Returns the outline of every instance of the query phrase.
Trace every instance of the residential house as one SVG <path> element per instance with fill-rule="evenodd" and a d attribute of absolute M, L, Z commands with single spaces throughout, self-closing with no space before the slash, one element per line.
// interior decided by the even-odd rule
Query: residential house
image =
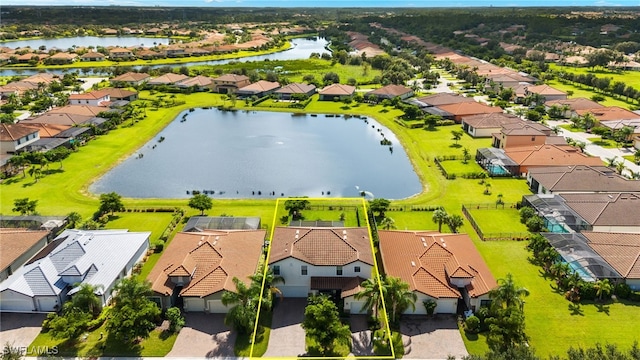
<path fill-rule="evenodd" d="M 274 274 L 284 277 L 285 284 L 278 286 L 284 297 L 306 297 L 310 294 L 325 293 L 344 301 L 344 311 L 354 313 L 364 313 L 363 301 L 356 301 L 353 296 L 360 291 L 361 282 L 371 277 L 374 262 L 368 228 L 318 227 L 277 227 L 274 231 L 268 263 Z"/>
<path fill-rule="evenodd" d="M 463 102 L 455 104 L 441 105 L 435 107 L 440 111 L 435 115 L 440 115 L 445 118 L 453 120 L 458 123 L 462 123 L 462 118 L 468 116 L 485 114 L 496 113 L 502 113 L 503 111 L 500 107 L 496 107 L 477 102 Z M 430 112 L 430 108 L 426 108 L 425 111 Z"/>
<path fill-rule="evenodd" d="M 183 57 L 186 55 L 185 48 L 179 45 L 175 44 L 167 46 L 163 50 L 164 54 L 168 57 Z"/>
<path fill-rule="evenodd" d="M 35 142 L 40 138 L 38 130 L 20 123 L 16 124 L 4 124 L 0 124 L 0 153 L 3 154 L 14 153 L 18 152 L 30 144 Z"/>
<path fill-rule="evenodd" d="M 632 133 L 628 136 L 627 141 L 632 141 L 635 136 L 640 134 L 640 116 L 639 114 L 637 119 L 618 120 L 606 121 L 599 122 L 601 126 L 609 129 L 612 133 L 623 128 L 623 127 L 627 127 L 632 129 Z"/>
<path fill-rule="evenodd" d="M 269 95 L 281 87 L 278 82 L 272 82 L 261 80 L 243 87 L 237 90 L 238 97 L 245 98 L 256 96 L 259 98 Z"/>
<path fill-rule="evenodd" d="M 312 84 L 296 83 L 291 83 L 279 89 L 274 92 L 279 99 L 284 100 L 290 100 L 297 97 L 303 97 L 307 98 L 315 94 L 316 90 L 316 86 Z"/>
<path fill-rule="evenodd" d="M 617 174 L 615 170 L 604 166 L 591 166 L 577 165 L 575 166 L 553 166 L 536 168 L 530 169 L 527 175 L 527 181 L 531 190 L 535 193 L 542 194 L 588 193 L 609 192 L 619 192 L 640 193 L 640 181 L 636 180 L 631 180 L 621 175 Z"/>
<path fill-rule="evenodd" d="M 248 85 L 251 83 L 249 77 L 244 75 L 230 74 L 226 74 L 219 77 L 213 79 L 214 84 L 213 88 L 213 92 L 225 94 L 230 93 L 236 93 L 239 89 Z"/>
<path fill-rule="evenodd" d="M 489 291 L 497 286 L 496 281 L 468 235 L 464 234 L 443 234 L 431 231 L 389 231 L 379 230 L 378 232 L 382 264 L 387 275 L 400 278 L 409 285 L 409 289 L 418 297 L 414 308 L 406 309 L 405 314 L 426 314 L 425 302 L 431 300 L 436 302 L 435 313 L 456 314 L 459 308 L 475 310 L 490 304 Z"/>
<path fill-rule="evenodd" d="M 353 86 L 341 84 L 332 84 L 325 87 L 319 91 L 319 100 L 323 101 L 332 101 L 337 99 L 342 100 L 351 98 L 355 92 L 356 88 Z"/>
<path fill-rule="evenodd" d="M 540 123 L 529 121 L 521 121 L 519 122 L 507 123 L 503 124 L 498 132 L 492 134 L 492 146 L 498 148 L 504 149 L 509 148 L 536 145 L 545 145 L 553 133 L 551 129 Z"/>
<path fill-rule="evenodd" d="M 133 101 L 138 99 L 138 93 L 134 91 L 127 90 L 120 88 L 104 88 L 100 90 L 109 95 L 111 101 Z"/>
<path fill-rule="evenodd" d="M 114 47 L 116 48 L 109 49 L 109 58 L 112 60 L 124 60 L 135 59 L 135 56 L 131 50 L 124 48 L 118 47 Z"/>
<path fill-rule="evenodd" d="M 580 97 L 575 98 L 565 99 L 558 100 L 546 101 L 544 107 L 548 110 L 554 105 L 558 106 L 562 109 L 566 109 L 563 114 L 563 118 L 570 118 L 577 115 L 576 111 L 580 110 L 593 109 L 597 109 L 604 108 L 604 106 L 592 100 Z"/>
<path fill-rule="evenodd" d="M 150 60 L 160 58 L 164 56 L 164 55 L 158 52 L 147 49 L 143 49 L 142 50 L 138 50 L 135 54 L 137 58 L 145 60 Z"/>
<path fill-rule="evenodd" d="M 261 228 L 261 221 L 260 217 L 238 217 L 230 216 L 216 217 L 196 216 L 192 216 L 185 225 L 182 232 L 201 232 L 211 230 L 257 230 Z"/>
<path fill-rule="evenodd" d="M 640 291 L 640 233 L 613 233 L 591 232 L 581 232 L 579 235 L 583 236 L 587 240 L 587 245 L 597 253 L 608 264 L 615 269 L 626 284 L 630 286 L 633 291 Z"/>
<path fill-rule="evenodd" d="M 503 124 L 521 123 L 525 122 L 518 117 L 510 114 L 502 113 L 491 113 L 487 114 L 474 115 L 462 117 L 461 121 L 463 130 L 473 137 L 492 137 L 493 134 L 501 131 Z"/>
<path fill-rule="evenodd" d="M 24 121 L 20 123 L 25 125 L 38 130 L 40 139 L 54 137 L 60 133 L 70 128 L 70 125 L 57 124 L 51 123 L 40 123 L 26 122 Z"/>
<path fill-rule="evenodd" d="M 542 194 L 523 196 L 523 205 L 532 206 L 545 221 L 545 227 L 551 231 L 565 233 L 574 231 L 578 232 L 583 231 L 625 233 L 640 233 L 640 217 L 631 215 L 636 214 L 640 201 L 640 194 L 636 193 L 569 193 L 560 195 Z"/>
<path fill-rule="evenodd" d="M 84 62 L 92 62 L 105 61 L 106 59 L 105 55 L 101 53 L 97 52 L 88 52 L 80 56 L 80 60 Z"/>
<path fill-rule="evenodd" d="M 60 52 L 59 52 L 47 58 L 45 62 L 48 64 L 57 64 L 55 65 L 64 64 L 68 64 L 72 63 L 78 59 L 78 55 L 74 53 Z"/>
<path fill-rule="evenodd" d="M 150 232 L 129 232 L 125 230 L 74 230 L 63 231 L 54 241 L 61 240 L 58 246 L 46 255 L 18 269 L 6 280 L 0 284 L 0 310 L 19 312 L 51 312 L 60 310 L 67 298 L 79 290 L 79 285 L 84 283 L 101 287 L 96 294 L 100 299 L 101 305 L 106 305 L 111 299 L 115 285 L 121 279 L 130 275 L 135 264 L 142 260 L 148 249 Z"/>
<path fill-rule="evenodd" d="M 422 109 L 429 107 L 436 107 L 441 105 L 445 105 L 461 103 L 468 102 L 476 102 L 472 97 L 466 97 L 462 95 L 447 93 L 438 93 L 436 94 L 430 95 L 417 98 L 406 101 L 412 104 L 416 105 Z"/>
<path fill-rule="evenodd" d="M 404 100 L 415 95 L 412 89 L 401 85 L 390 84 L 374 90 L 370 91 L 365 94 L 365 99 L 375 98 L 377 102 L 387 99 L 399 98 L 400 100 Z"/>
<path fill-rule="evenodd" d="M 640 135 L 636 136 L 634 136 L 633 140 L 633 144 L 634 148 L 640 150 Z"/>
<path fill-rule="evenodd" d="M 548 85 L 543 84 L 543 85 L 532 86 L 528 86 L 525 93 L 525 97 L 535 94 L 540 95 L 544 97 L 545 101 L 562 100 L 567 98 L 567 93 L 560 90 L 554 88 Z"/>
<path fill-rule="evenodd" d="M 160 76 L 152 79 L 147 82 L 147 85 L 155 86 L 158 85 L 174 85 L 189 78 L 187 75 L 170 73 L 165 74 Z"/>
<path fill-rule="evenodd" d="M 47 245 L 50 232 L 46 230 L 36 230 L 9 228 L 0 228 L 0 282 L 5 280 L 43 248 Z"/>
<path fill-rule="evenodd" d="M 121 83 L 132 86 L 140 85 L 150 80 L 152 78 L 149 74 L 144 73 L 130 72 L 126 73 L 115 77 L 110 80 L 113 84 Z"/>
<path fill-rule="evenodd" d="M 199 91 L 207 91 L 212 89 L 214 85 L 212 78 L 204 76 L 198 75 L 198 76 L 186 78 L 175 83 L 176 86 L 180 88 L 193 88 Z"/>
<path fill-rule="evenodd" d="M 41 124 L 46 124 L 50 126 L 59 127 L 65 126 L 69 127 L 81 125 L 86 123 L 96 116 L 90 115 L 80 114 L 58 113 L 47 112 L 34 118 L 32 118 L 21 121 L 20 123 L 28 126 L 32 128 Z M 39 129 L 35 130 L 38 131 Z"/>
<path fill-rule="evenodd" d="M 152 298 L 164 309 L 177 305 L 178 298 L 182 298 L 183 307 L 186 312 L 226 313 L 229 309 L 221 303 L 222 294 L 226 291 L 236 292 L 233 278 L 237 278 L 249 286 L 249 277 L 256 273 L 262 254 L 266 232 L 262 230 L 236 230 L 232 231 L 207 230 L 200 232 L 182 232 L 177 234 L 165 250 L 147 278 L 151 282 L 154 293 Z"/>
<path fill-rule="evenodd" d="M 586 114 L 590 114 L 594 116 L 598 122 L 603 123 L 608 121 L 631 120 L 640 120 L 640 115 L 631 111 L 615 106 L 610 106 L 608 107 L 603 107 L 592 109 L 587 109 L 577 110 L 576 114 L 580 116 L 585 116 Z"/>
<path fill-rule="evenodd" d="M 74 94 L 70 94 L 68 100 L 70 105 L 83 105 L 100 106 L 104 106 L 111 101 L 109 93 L 105 91 L 101 90 L 90 91 L 90 92 Z"/>
<path fill-rule="evenodd" d="M 48 54 L 40 53 L 25 53 L 25 54 L 18 56 L 17 59 L 18 63 L 24 63 L 22 64 L 28 63 L 34 60 L 37 64 L 38 63 L 45 59 L 49 57 L 49 55 Z"/>

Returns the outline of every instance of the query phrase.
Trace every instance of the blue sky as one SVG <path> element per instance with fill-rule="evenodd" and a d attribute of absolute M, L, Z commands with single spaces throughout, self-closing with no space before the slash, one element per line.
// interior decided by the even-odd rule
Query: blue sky
<path fill-rule="evenodd" d="M 440 7 L 444 6 L 451 7 L 462 7 L 483 6 L 506 7 L 553 6 L 640 6 L 640 0 L 511 0 L 452 0 L 448 1 L 436 0 L 68 0 L 64 1 L 56 0 L 1 0 L 2 5 L 38 5 L 93 6 L 118 5 L 123 6 L 186 6 L 227 7 L 370 7 Z"/>

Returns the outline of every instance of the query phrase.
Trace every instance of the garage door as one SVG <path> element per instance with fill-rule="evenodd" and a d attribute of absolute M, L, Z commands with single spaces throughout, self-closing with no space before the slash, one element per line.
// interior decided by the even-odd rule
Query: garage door
<path fill-rule="evenodd" d="M 38 306 L 38 310 L 43 312 L 47 312 L 54 311 L 55 309 L 56 303 L 57 305 L 56 299 L 48 298 L 38 298 L 37 300 Z"/>
<path fill-rule="evenodd" d="M 34 310 L 32 302 L 30 298 L 28 301 L 22 300 L 15 300 L 3 299 L 0 303 L 0 309 L 7 311 L 19 311 L 30 312 Z"/>
<path fill-rule="evenodd" d="M 221 300 L 208 300 L 208 309 L 209 313 L 225 313 L 229 312 L 227 307 L 223 305 Z"/>
<path fill-rule="evenodd" d="M 184 299 L 184 310 L 188 312 L 204 312 L 204 299 Z"/>
<path fill-rule="evenodd" d="M 287 298 L 305 298 L 307 297 L 309 292 L 309 288 L 306 286 L 278 286 L 278 287 L 282 292 L 284 297 Z"/>

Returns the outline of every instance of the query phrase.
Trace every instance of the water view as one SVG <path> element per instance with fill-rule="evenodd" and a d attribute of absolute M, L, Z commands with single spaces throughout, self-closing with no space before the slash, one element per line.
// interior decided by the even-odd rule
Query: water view
<path fill-rule="evenodd" d="M 153 139 L 91 186 L 89 190 L 95 193 L 116 192 L 126 197 L 147 198 L 187 198 L 192 190 L 205 191 L 215 198 L 262 198 L 288 196 L 333 197 L 358 197 L 363 190 L 370 195 L 392 199 L 405 198 L 421 192 L 421 184 L 404 150 L 392 132 L 371 119 L 335 117 L 327 115 L 293 115 L 289 113 L 267 112 L 225 112 L 215 109 L 198 109 L 180 115 Z M 392 145 L 380 145 L 383 138 L 390 140 Z"/>
<path fill-rule="evenodd" d="M 33 49 L 37 49 L 41 46 L 45 46 L 47 50 L 55 48 L 63 50 L 66 50 L 74 46 L 81 47 L 93 46 L 94 48 L 100 46 L 104 47 L 113 46 L 127 47 L 134 46 L 141 46 L 150 47 L 161 44 L 169 44 L 169 38 L 141 37 L 134 36 L 118 37 L 77 36 L 66 38 L 36 39 L 12 41 L 0 41 L 0 46 L 4 46 L 12 48 L 18 48 L 29 47 Z"/>

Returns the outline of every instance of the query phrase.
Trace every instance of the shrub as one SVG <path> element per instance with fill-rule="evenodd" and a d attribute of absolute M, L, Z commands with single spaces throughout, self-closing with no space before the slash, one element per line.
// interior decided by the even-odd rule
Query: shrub
<path fill-rule="evenodd" d="M 526 224 L 527 221 L 536 214 L 534 209 L 530 207 L 526 206 L 527 207 L 522 207 L 519 211 L 520 215 L 520 219 L 521 223 Z"/>
<path fill-rule="evenodd" d="M 474 315 L 468 317 L 465 321 L 465 329 L 469 332 L 473 333 L 477 333 L 479 331 L 480 327 L 480 319 Z"/>
<path fill-rule="evenodd" d="M 597 296 L 596 295 L 597 291 L 594 285 L 594 283 L 590 282 L 581 282 L 580 287 L 580 291 L 581 299 L 584 300 L 595 300 Z"/>
<path fill-rule="evenodd" d="M 172 307 L 166 310 L 166 317 L 169 322 L 169 332 L 179 332 L 181 328 L 185 325 L 185 320 L 181 313 L 180 309 L 176 307 Z"/>
<path fill-rule="evenodd" d="M 625 283 L 620 283 L 615 286 L 614 290 L 614 294 L 619 298 L 623 299 L 627 299 L 630 297 L 631 293 L 631 288 Z"/>
<path fill-rule="evenodd" d="M 159 253 L 163 251 L 164 245 L 164 243 L 159 243 L 155 245 L 154 251 L 155 253 Z"/>
<path fill-rule="evenodd" d="M 526 225 L 529 231 L 532 232 L 539 232 L 543 230 L 544 228 L 544 221 L 541 217 L 537 216 L 535 216 L 530 218 L 526 221 Z"/>

